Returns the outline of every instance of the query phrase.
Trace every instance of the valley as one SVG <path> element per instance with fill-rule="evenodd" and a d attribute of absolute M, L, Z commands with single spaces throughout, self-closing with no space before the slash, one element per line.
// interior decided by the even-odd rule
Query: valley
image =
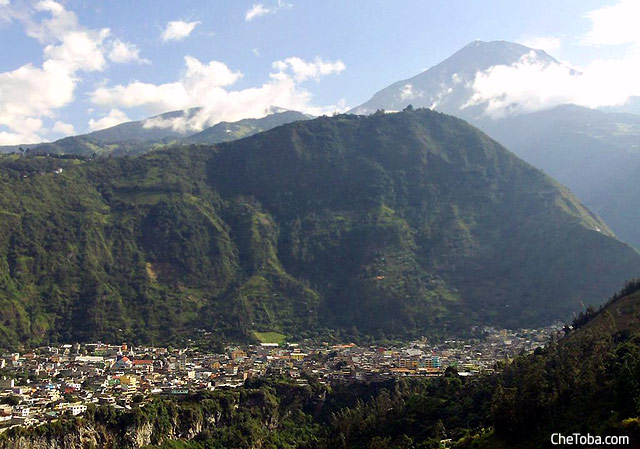
<path fill-rule="evenodd" d="M 640 3 L 628 0 L 506 2 L 406 1 L 305 2 L 296 0 L 137 2 L 66 0 L 0 0 L 0 349 L 0 449 L 453 449 L 640 448 L 640 83 Z"/>

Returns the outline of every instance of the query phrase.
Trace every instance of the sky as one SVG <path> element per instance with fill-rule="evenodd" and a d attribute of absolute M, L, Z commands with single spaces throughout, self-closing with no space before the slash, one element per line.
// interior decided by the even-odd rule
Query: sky
<path fill-rule="evenodd" d="M 272 106 L 298 110 L 316 115 L 345 111 L 368 100 L 375 92 L 396 81 L 408 78 L 438 63 L 473 40 L 509 40 L 545 50 L 555 58 L 585 75 L 576 84 L 566 71 L 533 66 L 525 61 L 519 67 L 503 67 L 478 75 L 475 85 L 477 98 L 525 98 L 537 105 L 564 100 L 592 106 L 623 103 L 630 95 L 639 95 L 640 63 L 640 2 L 636 0 L 518 0 L 267 0 L 257 1 L 181 0 L 0 0 L 0 144 L 36 143 L 88 132 L 173 110 L 202 106 L 203 110 L 192 119 L 171 125 L 191 132 L 221 121 L 264 116 Z"/>

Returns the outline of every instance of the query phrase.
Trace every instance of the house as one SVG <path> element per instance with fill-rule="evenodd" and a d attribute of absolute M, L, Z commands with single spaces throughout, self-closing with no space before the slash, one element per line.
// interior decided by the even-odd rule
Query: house
<path fill-rule="evenodd" d="M 24 418 L 28 418 L 30 413 L 30 407 L 22 405 L 17 405 L 13 407 L 13 416 L 16 417 Z"/>
<path fill-rule="evenodd" d="M 72 404 L 68 404 L 66 407 L 66 412 L 72 415 L 72 416 L 76 416 L 86 412 L 87 410 L 87 406 L 81 403 L 74 403 Z"/>
<path fill-rule="evenodd" d="M 0 389 L 10 389 L 14 388 L 15 384 L 15 383 L 14 379 L 3 377 L 0 381 Z"/>

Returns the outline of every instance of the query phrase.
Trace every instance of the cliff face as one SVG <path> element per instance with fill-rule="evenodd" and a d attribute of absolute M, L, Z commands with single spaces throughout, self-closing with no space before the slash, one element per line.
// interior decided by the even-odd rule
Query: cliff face
<path fill-rule="evenodd" d="M 74 431 L 60 435 L 50 433 L 44 434 L 40 434 L 37 432 L 26 432 L 22 435 L 7 438 L 0 441 L 0 448 L 5 449 L 77 449 L 105 447 L 117 447 L 115 435 L 109 433 L 105 433 L 93 427 L 78 426 Z"/>
<path fill-rule="evenodd" d="M 16 435 L 0 440 L 0 449 L 86 449 L 109 448 L 137 449 L 153 444 L 160 444 L 168 440 L 191 440 L 203 430 L 202 421 L 197 421 L 187 424 L 174 420 L 168 431 L 160 431 L 153 422 L 145 422 L 122 429 L 107 426 L 97 423 L 83 423 L 72 427 L 70 431 L 62 433 L 51 431 L 40 432 L 36 429 L 20 432 Z"/>
<path fill-rule="evenodd" d="M 97 407 L 91 406 L 81 418 L 72 419 L 66 418 L 34 428 L 13 428 L 0 435 L 0 449 L 86 449 L 109 448 L 137 449 L 149 446 L 157 447 L 170 440 L 182 441 L 188 447 L 191 440 L 197 439 L 199 443 L 214 444 L 218 447 L 241 447 L 245 448 L 280 447 L 285 443 L 291 445 L 304 443 L 320 429 L 313 427 L 307 435 L 299 435 L 299 429 L 309 427 L 312 413 L 323 408 L 325 390 L 320 387 L 299 386 L 279 381 L 256 380 L 242 388 L 199 393 L 183 398 L 158 398 L 139 408 L 118 411 L 112 407 L 101 406 Z"/>

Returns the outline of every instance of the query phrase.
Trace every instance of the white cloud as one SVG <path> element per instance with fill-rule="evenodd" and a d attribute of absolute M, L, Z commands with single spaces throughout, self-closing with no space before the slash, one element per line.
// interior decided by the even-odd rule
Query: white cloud
<path fill-rule="evenodd" d="M 112 42 L 110 51 L 108 55 L 110 60 L 116 63 L 125 63 L 134 62 L 142 64 L 150 64 L 149 60 L 140 58 L 139 51 L 136 45 L 116 39 Z"/>
<path fill-rule="evenodd" d="M 334 61 L 324 61 L 317 56 L 313 62 L 308 62 L 296 57 L 290 57 L 283 60 L 277 61 L 272 64 L 272 67 L 281 72 L 292 70 L 295 81 L 304 81 L 310 78 L 318 80 L 322 76 L 341 72 L 346 68 L 345 64 L 340 60 Z"/>
<path fill-rule="evenodd" d="M 51 17 L 38 22 L 33 20 L 30 15 L 24 17 L 27 35 L 38 40 L 44 44 L 57 41 L 68 32 L 79 29 L 79 25 L 76 15 L 71 11 L 66 10 L 63 5 L 52 0 L 44 0 L 35 4 L 34 8 L 36 12 L 40 12 L 49 13 Z"/>
<path fill-rule="evenodd" d="M 595 107 L 622 104 L 631 96 L 640 95 L 640 86 L 637 82 L 640 77 L 640 51 L 635 51 L 623 59 L 595 60 L 577 72 L 566 66 L 558 63 L 546 64 L 535 58 L 535 54 L 525 55 L 518 63 L 508 66 L 502 65 L 492 67 L 486 71 L 478 73 L 471 85 L 474 94 L 467 106 L 484 105 L 486 114 L 494 118 L 546 109 L 560 104 L 571 103 L 589 107 Z"/>
<path fill-rule="evenodd" d="M 104 106 L 115 105 L 126 108 L 143 107 L 151 113 L 161 113 L 171 110 L 184 109 L 200 104 L 199 100 L 206 98 L 210 89 L 220 89 L 225 86 L 232 84 L 243 75 L 238 72 L 233 72 L 224 64 L 215 60 L 205 65 L 195 58 L 188 56 L 185 59 L 186 72 L 180 81 L 176 82 L 157 85 L 135 81 L 125 86 L 119 85 L 110 88 L 102 87 L 97 89 L 90 95 L 94 104 Z"/>
<path fill-rule="evenodd" d="M 30 8 L 9 8 L 11 18 L 20 20 L 24 25 L 26 34 L 35 39 L 43 45 L 43 62 L 41 66 L 27 64 L 12 70 L 0 73 L 0 125 L 8 129 L 0 133 L 0 143 L 13 143 L 17 140 L 30 143 L 42 141 L 49 132 L 43 125 L 43 118 L 55 119 L 57 110 L 71 103 L 74 99 L 75 90 L 83 72 L 101 71 L 106 68 L 105 50 L 106 42 L 111 32 L 107 29 L 88 29 L 80 25 L 75 14 L 65 8 L 62 4 L 52 0 L 44 0 L 36 3 Z M 51 131 L 58 134 L 64 134 L 71 130 L 62 122 L 56 121 Z"/>
<path fill-rule="evenodd" d="M 50 130 L 45 128 L 43 119 L 55 120 L 57 111 L 74 101 L 75 92 L 84 72 L 104 71 L 107 66 L 106 54 L 114 62 L 125 62 L 130 61 L 143 62 L 135 45 L 111 38 L 110 29 L 89 29 L 79 24 L 77 16 L 61 3 L 51 0 L 34 1 L 28 6 L 13 7 L 0 0 L 0 20 L 17 20 L 23 24 L 27 35 L 37 40 L 43 47 L 43 62 L 40 66 L 27 64 L 12 70 L 0 73 L 0 127 L 7 128 L 0 133 L 0 144 L 20 142 L 34 143 L 44 140 L 50 132 L 57 134 L 67 134 L 74 131 L 69 125 L 57 120 Z"/>
<path fill-rule="evenodd" d="M 10 0 L 0 0 L 0 6 L 8 6 L 10 4 Z"/>
<path fill-rule="evenodd" d="M 5 3 L 0 3 L 0 24 L 6 23 L 10 23 L 12 20 L 16 18 L 16 11 L 12 8 L 8 2 Z"/>
<path fill-rule="evenodd" d="M 11 120 L 11 116 L 29 116 L 34 115 L 51 116 L 54 109 L 60 108 L 73 100 L 73 93 L 76 82 L 66 63 L 54 60 L 46 60 L 41 68 L 28 64 L 10 72 L 0 73 L 0 92 L 2 92 L 2 103 L 0 103 L 0 123 L 6 124 Z"/>
<path fill-rule="evenodd" d="M 404 100 L 408 100 L 418 98 L 424 96 L 423 92 L 419 91 L 415 91 L 412 84 L 408 83 L 403 86 L 403 87 L 400 92 L 400 99 L 404 101 Z"/>
<path fill-rule="evenodd" d="M 198 21 L 189 22 L 181 21 L 170 21 L 161 35 L 162 42 L 175 41 L 182 40 L 189 36 L 195 28 L 195 27 L 201 23 Z"/>
<path fill-rule="evenodd" d="M 245 21 L 249 22 L 258 17 L 266 15 L 271 13 L 275 13 L 282 9 L 286 8 L 289 9 L 293 7 L 293 4 L 288 3 L 283 0 L 278 0 L 276 4 L 271 7 L 267 7 L 260 3 L 254 3 L 250 9 L 246 12 L 245 17 Z"/>
<path fill-rule="evenodd" d="M 88 124 L 90 129 L 93 131 L 95 131 L 115 126 L 122 123 L 126 122 L 130 120 L 124 112 L 120 110 L 116 109 L 111 109 L 109 113 L 97 120 L 91 119 Z"/>
<path fill-rule="evenodd" d="M 466 106 L 483 105 L 486 114 L 495 118 L 510 114 L 522 113 L 545 109 L 564 103 L 571 103 L 593 108 L 624 104 L 631 96 L 640 96 L 640 29 L 637 25 L 637 19 L 640 15 L 640 2 L 633 0 L 622 0 L 615 4 L 588 12 L 583 16 L 591 21 L 591 28 L 583 37 L 581 44 L 585 46 L 614 46 L 626 45 L 621 56 L 614 58 L 593 60 L 576 72 L 563 64 L 545 64 L 535 59 L 534 54 L 525 56 L 517 63 L 510 66 L 495 66 L 478 74 L 470 86 L 475 94 Z M 541 43 L 551 47 L 559 45 L 554 38 L 541 38 Z M 529 42 L 530 46 L 536 47 L 535 42 Z"/>
<path fill-rule="evenodd" d="M 264 6 L 264 5 L 260 3 L 256 3 L 246 12 L 245 19 L 247 22 L 251 21 L 255 18 L 268 14 L 272 11 Z"/>
<path fill-rule="evenodd" d="M 562 40 L 560 37 L 550 36 L 545 36 L 541 37 L 531 37 L 525 38 L 518 40 L 519 43 L 525 46 L 535 49 L 543 50 L 548 53 L 552 53 L 560 48 Z"/>
<path fill-rule="evenodd" d="M 55 110 L 64 106 L 72 101 L 76 82 L 73 71 L 65 61 L 50 60 L 44 62 L 41 68 L 28 64 L 9 72 L 0 73 L 0 91 L 2 95 L 0 105 L 0 125 L 6 125 L 14 134 L 21 135 L 30 143 L 44 140 L 39 136 L 40 128 L 34 128 L 35 123 L 42 127 L 42 121 L 39 117 L 52 117 Z M 11 138 L 6 135 L 0 136 L 0 143 L 8 143 Z"/>
<path fill-rule="evenodd" d="M 108 30 L 103 30 L 99 32 L 77 31 L 70 31 L 60 37 L 60 45 L 47 45 L 44 50 L 45 57 L 68 64 L 70 70 L 100 71 L 105 68 L 106 63 L 101 46 L 105 37 L 109 34 Z"/>
<path fill-rule="evenodd" d="M 56 121 L 52 129 L 53 132 L 64 136 L 68 136 L 73 135 L 76 133 L 74 128 L 72 124 L 67 123 L 60 121 Z"/>
<path fill-rule="evenodd" d="M 42 141 L 42 138 L 38 134 L 43 125 L 42 120 L 34 118 L 24 117 L 16 117 L 9 127 L 12 131 L 0 131 L 0 144 L 5 145 L 14 145 L 26 143 L 38 143 Z"/>
<path fill-rule="evenodd" d="M 243 75 L 239 72 L 234 72 L 227 67 L 224 63 L 217 61 L 210 61 L 207 65 L 203 64 L 197 59 L 190 56 L 185 56 L 185 63 L 187 70 L 184 79 L 187 89 L 198 94 L 206 92 L 198 92 L 199 88 L 221 87 L 234 84 Z"/>
<path fill-rule="evenodd" d="M 119 85 L 112 87 L 102 87 L 97 89 L 91 93 L 91 100 L 94 104 L 102 106 L 110 106 L 115 105 L 126 108 L 141 107 L 145 108 L 149 113 L 159 113 L 171 110 L 184 108 L 190 106 L 190 100 L 184 86 L 179 82 L 169 83 L 157 85 L 138 81 L 135 81 L 125 86 Z"/>
<path fill-rule="evenodd" d="M 278 64 L 278 72 L 269 74 L 269 80 L 257 87 L 235 90 L 229 89 L 243 74 L 229 69 L 223 62 L 213 61 L 206 64 L 188 55 L 185 59 L 185 72 L 178 81 L 158 85 L 136 81 L 126 85 L 107 86 L 96 89 L 91 95 L 92 102 L 103 107 L 116 108 L 143 108 L 150 114 L 156 114 L 168 111 L 185 109 L 201 106 L 200 110 L 193 114 L 169 120 L 148 120 L 145 125 L 149 127 L 170 127 L 179 131 L 196 131 L 224 120 L 231 121 L 252 117 L 262 117 L 270 111 L 272 106 L 297 110 L 317 115 L 337 110 L 342 111 L 346 109 L 343 101 L 337 105 L 321 108 L 311 105 L 311 94 L 298 86 L 298 82 L 308 76 L 316 77 L 336 72 L 335 68 L 329 71 L 324 65 L 336 63 L 324 63 L 317 66 L 313 63 L 302 62 L 305 68 L 309 63 L 315 69 L 304 71 L 305 76 L 301 76 L 287 62 L 282 66 Z"/>
<path fill-rule="evenodd" d="M 591 29 L 583 38 L 582 43 L 586 45 L 607 45 L 636 44 L 640 43 L 640 28 L 638 25 L 638 19 L 640 16 L 640 3 L 636 0 L 621 0 L 616 4 L 591 11 L 585 14 L 585 17 L 591 20 Z"/>
<path fill-rule="evenodd" d="M 255 56 L 260 56 L 260 52 L 259 52 L 258 48 L 254 48 L 253 47 L 252 52 Z"/>
<path fill-rule="evenodd" d="M 525 56 L 517 63 L 509 66 L 503 65 L 494 66 L 486 71 L 477 73 L 472 85 L 474 92 L 473 96 L 466 106 L 485 104 L 485 114 L 499 119 L 507 114 L 515 114 L 529 112 L 550 107 L 559 104 L 569 102 L 572 96 L 573 85 L 576 79 L 568 67 L 558 64 L 546 64 L 536 59 L 535 52 Z"/>

